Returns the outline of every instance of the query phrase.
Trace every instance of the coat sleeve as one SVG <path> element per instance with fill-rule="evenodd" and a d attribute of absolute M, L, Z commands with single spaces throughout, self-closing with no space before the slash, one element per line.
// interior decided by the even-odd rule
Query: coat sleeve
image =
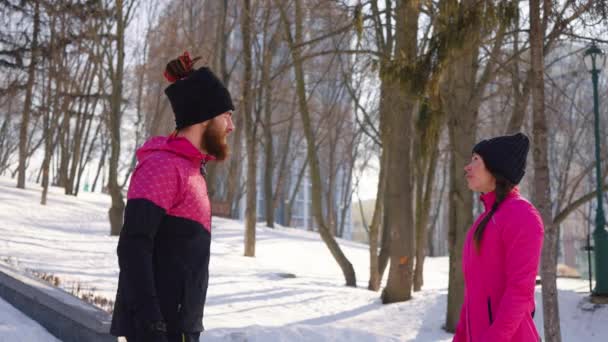
<path fill-rule="evenodd" d="M 455 334 L 453 338 L 452 342 L 465 342 L 467 338 L 467 334 L 466 317 L 467 313 L 466 312 L 466 300 L 465 298 L 465 303 L 462 305 L 460 313 L 458 325 L 457 325 Z"/>
<path fill-rule="evenodd" d="M 503 227 L 502 238 L 505 248 L 505 258 L 506 288 L 495 315 L 496 319 L 483 336 L 482 341 L 490 342 L 511 341 L 525 316 L 530 315 L 534 301 L 535 283 L 543 241 L 543 224 L 540 215 L 531 205 L 526 203 L 526 208 L 520 207 L 509 216 L 509 222 Z"/>
<path fill-rule="evenodd" d="M 130 308 L 134 313 L 137 320 L 143 323 L 148 322 L 163 321 L 155 286 L 155 280 L 153 263 L 154 241 L 157 232 L 162 220 L 175 201 L 179 191 L 180 184 L 178 170 L 171 164 L 156 162 L 152 160 L 141 163 L 136 169 L 132 177 L 127 198 L 123 228 L 119 239 L 117 251 L 120 269 L 124 276 L 124 294 Z"/>

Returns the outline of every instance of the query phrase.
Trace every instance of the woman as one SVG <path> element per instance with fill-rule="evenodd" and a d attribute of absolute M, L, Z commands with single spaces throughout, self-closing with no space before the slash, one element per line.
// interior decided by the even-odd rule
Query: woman
<path fill-rule="evenodd" d="M 532 341 L 537 342 L 540 338 L 533 321 L 535 280 L 538 268 L 543 238 L 543 223 L 538 211 L 525 199 L 521 196 L 517 187 L 525 173 L 526 159 L 529 148 L 529 139 L 523 134 L 519 133 L 511 136 L 503 136 L 481 141 L 474 147 L 471 162 L 464 167 L 469 189 L 475 192 L 480 192 L 485 211 L 479 216 L 467 234 L 463 249 L 462 262 L 465 284 L 465 293 L 459 321 L 453 341 L 476 342 L 480 341 L 495 342 L 503 341 L 524 342 Z"/>

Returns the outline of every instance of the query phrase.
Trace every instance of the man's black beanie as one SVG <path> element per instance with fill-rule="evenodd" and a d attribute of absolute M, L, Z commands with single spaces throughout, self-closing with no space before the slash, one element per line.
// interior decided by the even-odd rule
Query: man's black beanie
<path fill-rule="evenodd" d="M 487 169 L 494 174 L 498 174 L 504 177 L 514 185 L 518 185 L 525 173 L 526 162 L 527 154 L 529 150 L 529 140 L 527 136 L 521 133 L 508 136 L 501 136 L 481 141 L 474 146 L 473 152 L 481 156 Z"/>
<path fill-rule="evenodd" d="M 191 125 L 209 120 L 228 111 L 233 111 L 234 108 L 230 94 L 228 90 L 223 84 L 212 72 L 208 67 L 201 67 L 186 77 L 178 80 L 171 84 L 165 89 L 165 93 L 169 99 L 175 116 L 176 128 L 180 129 Z"/>

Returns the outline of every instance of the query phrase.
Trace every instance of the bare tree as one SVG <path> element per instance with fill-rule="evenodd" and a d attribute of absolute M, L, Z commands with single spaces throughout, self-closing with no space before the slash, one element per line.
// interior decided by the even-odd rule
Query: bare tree
<path fill-rule="evenodd" d="M 35 78 L 36 66 L 38 62 L 39 47 L 38 44 L 40 32 L 40 6 L 38 0 L 33 3 L 34 8 L 32 40 L 30 52 L 31 56 L 28 71 L 25 99 L 22 113 L 22 117 L 19 140 L 19 158 L 18 173 L 17 188 L 25 189 L 26 167 L 27 152 L 29 147 L 27 143 L 28 141 L 28 135 L 30 116 Z"/>
<path fill-rule="evenodd" d="M 54 96 L 52 100 L 49 100 L 48 110 L 44 115 L 44 124 L 43 128 L 45 137 L 45 150 L 42 165 L 42 186 L 41 205 L 46 205 L 47 201 L 48 188 L 49 184 L 49 176 L 51 157 L 54 149 L 53 142 L 58 121 L 59 116 L 58 114 L 59 100 L 57 96 Z M 58 53 L 55 49 L 56 22 L 57 18 L 52 18 L 50 26 L 51 31 L 50 42 L 50 53 L 49 66 L 48 85 L 46 91 L 48 96 L 51 96 L 52 92 L 52 82 L 55 82 L 55 87 L 60 90 L 61 86 L 61 81 L 57 76 L 56 65 L 56 61 Z"/>
<path fill-rule="evenodd" d="M 449 235 L 449 251 L 450 259 L 449 270 L 448 303 L 445 328 L 449 331 L 454 331 L 458 321 L 464 293 L 464 281 L 461 266 L 463 244 L 467 231 L 473 222 L 473 197 L 468 188 L 464 177 L 459 176 L 470 159 L 472 147 L 475 143 L 479 110 L 486 87 L 496 74 L 497 57 L 502 46 L 510 18 L 507 14 L 510 7 L 503 8 L 504 12 L 499 23 L 483 26 L 484 10 L 494 9 L 491 2 L 468 0 L 460 3 L 445 1 L 440 7 L 440 17 L 442 18 L 441 37 L 446 47 L 444 51 L 446 63 L 444 76 L 440 86 L 440 93 L 442 105 L 446 112 L 450 145 Z M 483 40 L 493 36 L 485 65 L 479 63 L 480 55 L 485 47 Z M 447 19 L 454 15 L 459 15 L 458 23 Z"/>
<path fill-rule="evenodd" d="M 436 177 L 436 170 L 439 158 L 439 142 L 440 136 L 445 120 L 445 116 L 441 107 L 441 102 L 437 93 L 430 99 L 422 102 L 416 124 L 416 153 L 415 151 L 416 179 L 415 221 L 416 229 L 416 254 L 413 285 L 415 291 L 420 291 L 424 282 L 423 278 L 424 262 L 427 252 L 427 242 L 431 205 L 432 196 L 437 194 L 433 191 Z"/>
<path fill-rule="evenodd" d="M 385 213 L 384 211 L 385 228 L 389 232 L 391 240 L 390 251 L 390 265 L 387 284 L 382 294 L 383 303 L 388 303 L 409 300 L 411 296 L 413 276 L 413 264 L 415 252 L 412 174 L 411 170 L 413 119 L 413 113 L 418 109 L 418 102 L 409 79 L 405 84 L 391 75 L 381 74 L 382 81 L 386 82 L 388 99 L 387 118 L 385 125 L 386 130 L 383 134 L 383 147 L 388 149 L 386 177 L 391 180 L 391 186 L 386 186 L 384 195 Z M 405 67 L 415 63 L 417 56 L 417 45 L 418 23 L 420 9 L 416 2 L 398 1 L 395 10 L 396 17 L 395 36 L 395 62 Z"/>
<path fill-rule="evenodd" d="M 273 228 L 275 219 L 275 210 L 277 203 L 277 196 L 274 195 L 273 186 L 273 181 L 275 158 L 273 136 L 272 132 L 273 92 L 274 91 L 271 77 L 272 65 L 279 40 L 280 27 L 278 27 L 273 32 L 269 33 L 272 16 L 272 7 L 270 1 L 267 1 L 266 12 L 264 16 L 264 34 L 260 88 L 262 91 L 264 102 L 264 118 L 262 127 L 264 138 L 264 189 L 265 211 L 266 222 L 268 227 Z M 284 162 L 288 154 L 286 149 L 282 159 Z M 282 164 L 279 173 L 284 174 L 283 169 L 286 166 Z M 293 118 L 289 123 L 293 126 Z M 265 37 L 269 34 L 271 37 Z"/>
<path fill-rule="evenodd" d="M 277 0 L 277 4 L 279 8 L 285 31 L 285 35 L 292 57 L 293 68 L 295 73 L 299 107 L 302 122 L 307 142 L 307 151 L 309 166 L 312 182 L 312 205 L 315 219 L 319 228 L 319 233 L 343 272 L 347 286 L 356 286 L 356 278 L 354 269 L 352 265 L 348 260 L 333 236 L 323 214 L 322 199 L 322 184 L 318 156 L 316 152 L 316 143 L 311 121 L 307 100 L 306 82 L 304 77 L 301 54 L 301 44 L 303 41 L 303 31 L 302 27 L 303 17 L 302 5 L 300 0 L 295 0 L 294 6 L 295 8 L 295 34 L 292 34 L 291 27 L 287 14 L 286 2 Z"/>
<path fill-rule="evenodd" d="M 557 263 L 557 244 L 558 240 L 557 227 L 551 223 L 551 198 L 550 175 L 548 165 L 548 133 L 545 109 L 544 74 L 544 54 L 543 50 L 544 32 L 541 21 L 540 0 L 531 0 L 529 4 L 530 8 L 530 37 L 532 78 L 533 136 L 534 184 L 533 201 L 538 209 L 545 224 L 545 234 L 541 262 L 541 278 L 543 289 L 543 306 L 545 337 L 546 341 L 557 342 L 561 341 L 555 267 Z M 550 1 L 544 1 L 545 16 L 550 12 Z"/>
<path fill-rule="evenodd" d="M 109 133 L 111 137 L 110 147 L 108 187 L 112 200 L 111 208 L 109 210 L 109 217 L 111 225 L 111 235 L 118 235 L 122 227 L 122 221 L 125 204 L 122 193 L 122 189 L 118 181 L 118 171 L 121 146 L 121 136 L 120 138 L 122 115 L 123 87 L 125 48 L 125 30 L 131 16 L 131 12 L 137 2 L 133 1 L 125 3 L 121 0 L 116 0 L 112 10 L 114 14 L 116 28 L 116 32 L 114 36 L 115 44 L 116 54 L 112 53 L 112 45 L 106 45 L 103 50 L 107 60 L 107 70 L 111 83 L 110 110 L 108 114 Z"/>
<path fill-rule="evenodd" d="M 250 0 L 243 0 L 243 7 L 241 15 L 241 29 L 243 41 L 244 59 L 243 96 L 243 101 L 242 101 L 245 120 L 245 128 L 247 139 L 247 182 L 245 242 L 245 247 L 244 256 L 255 257 L 256 224 L 257 220 L 257 138 L 257 121 L 253 118 L 252 103 L 252 57 L 251 46 L 252 20 L 251 4 Z"/>

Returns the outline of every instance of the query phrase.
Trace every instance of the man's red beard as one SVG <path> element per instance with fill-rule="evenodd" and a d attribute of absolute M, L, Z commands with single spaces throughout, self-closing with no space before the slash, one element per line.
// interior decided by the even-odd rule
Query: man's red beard
<path fill-rule="evenodd" d="M 219 161 L 223 161 L 228 157 L 229 153 L 229 149 L 228 145 L 226 141 L 227 132 L 223 132 L 218 126 L 211 123 L 204 132 L 203 135 L 202 148 L 207 151 L 207 153 L 215 157 Z"/>

